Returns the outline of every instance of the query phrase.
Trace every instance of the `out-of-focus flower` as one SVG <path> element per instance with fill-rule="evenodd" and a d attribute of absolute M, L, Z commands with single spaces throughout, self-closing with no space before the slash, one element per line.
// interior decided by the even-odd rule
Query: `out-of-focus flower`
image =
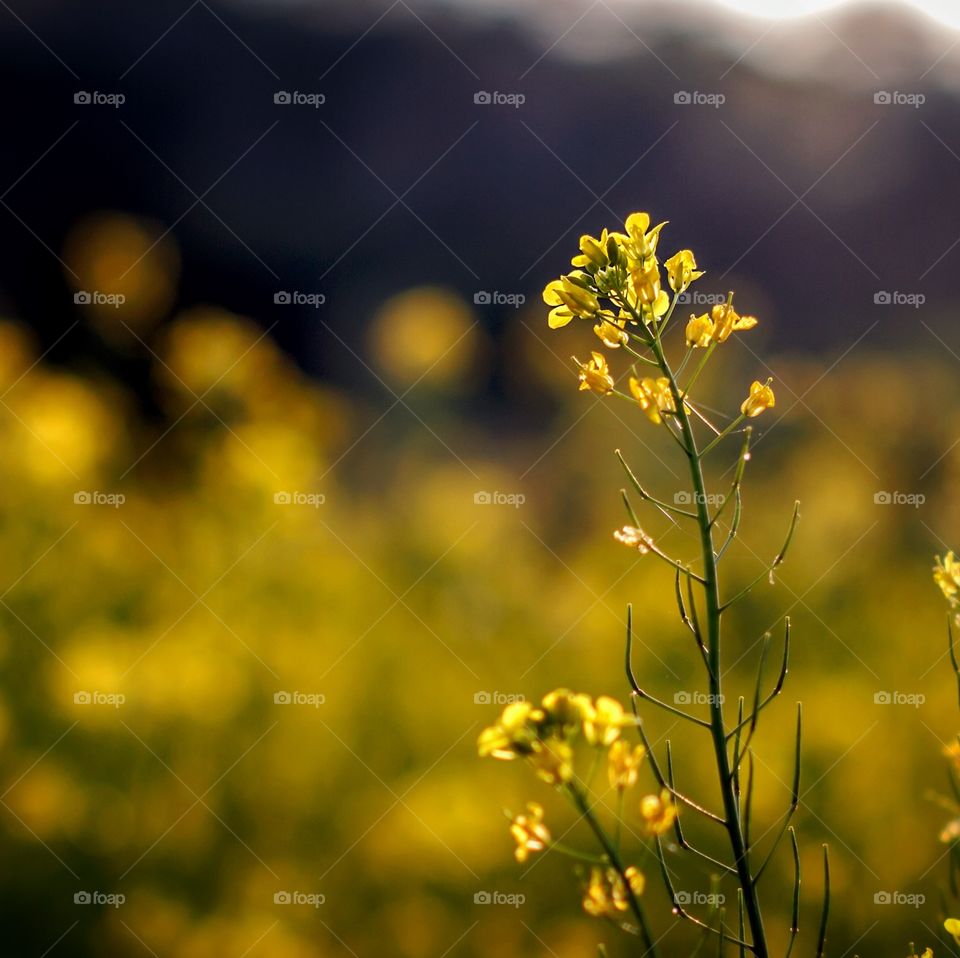
<path fill-rule="evenodd" d="M 591 390 L 601 395 L 606 395 L 612 392 L 615 384 L 613 378 L 610 374 L 606 358 L 600 353 L 591 351 L 591 360 L 585 363 L 581 363 L 575 359 L 580 371 L 578 375 L 581 390 Z"/>
<path fill-rule="evenodd" d="M 548 739 L 535 741 L 528 757 L 538 776 L 547 783 L 553 785 L 562 784 L 570 781 L 573 777 L 573 749 L 567 741 Z"/>
<path fill-rule="evenodd" d="M 522 814 L 514 817 L 510 827 L 510 831 L 517 844 L 514 854 L 517 862 L 521 863 L 526 861 L 531 852 L 538 852 L 544 850 L 551 840 L 551 835 L 548 828 L 543 824 L 544 810 L 540 804 L 533 802 L 527 802 L 527 814 Z"/>
<path fill-rule="evenodd" d="M 935 583 L 939 586 L 944 596 L 952 606 L 956 606 L 960 601 L 960 563 L 952 551 L 948 551 L 945 556 L 936 558 L 936 563 L 933 573 Z M 956 748 L 960 751 L 960 745 L 953 743 Z"/>
<path fill-rule="evenodd" d="M 615 539 L 625 545 L 632 548 L 637 548 L 642 555 L 649 553 L 652 540 L 641 528 L 632 526 L 626 525 L 613 533 Z"/>
<path fill-rule="evenodd" d="M 511 760 L 519 754 L 529 753 L 537 736 L 535 723 L 543 714 L 529 702 L 521 701 L 507 705 L 497 723 L 483 730 L 478 739 L 478 750 L 481 757 L 488 756 L 503 760 Z"/>
<path fill-rule="evenodd" d="M 769 379 L 765 384 L 755 380 L 751 385 L 748 397 L 741 405 L 741 413 L 749 418 L 758 416 L 768 409 L 775 408 L 775 398 Z"/>
<path fill-rule="evenodd" d="M 680 293 L 686 290 L 690 284 L 698 279 L 703 275 L 703 271 L 698 271 L 696 261 L 692 251 L 685 249 L 678 252 L 664 263 L 667 270 L 669 286 L 676 293 Z"/>
<path fill-rule="evenodd" d="M 591 709 L 584 715 L 583 724 L 584 735 L 589 744 L 605 747 L 612 745 L 619 738 L 621 729 L 627 722 L 623 706 L 616 700 L 608 696 L 599 696 Z"/>
<path fill-rule="evenodd" d="M 646 833 L 651 836 L 664 834 L 673 824 L 677 816 L 677 809 L 668 789 L 663 789 L 659 795 L 651 794 L 644 797 L 640 804 L 640 813 L 643 820 Z"/>
<path fill-rule="evenodd" d="M 944 923 L 944 928 L 954 939 L 960 945 L 960 920 L 953 918 L 947 918 Z"/>
<path fill-rule="evenodd" d="M 659 424 L 661 420 L 661 412 L 675 412 L 676 408 L 670 388 L 670 380 L 666 377 L 646 377 L 641 380 L 631 376 L 628 383 L 630 392 L 650 420 L 655 424 Z"/>
<path fill-rule="evenodd" d="M 615 869 L 595 866 L 591 869 L 590 878 L 582 900 L 583 910 L 592 917 L 617 918 L 629 908 L 629 896 L 623 878 Z M 645 886 L 644 876 L 634 865 L 624 870 L 632 895 L 638 896 L 642 894 Z"/>
<path fill-rule="evenodd" d="M 608 757 L 608 775 L 611 787 L 620 791 L 624 791 L 632 787 L 637 781 L 639 768 L 646 754 L 646 750 L 642 745 L 630 746 L 623 739 L 619 739 L 610 746 Z"/>

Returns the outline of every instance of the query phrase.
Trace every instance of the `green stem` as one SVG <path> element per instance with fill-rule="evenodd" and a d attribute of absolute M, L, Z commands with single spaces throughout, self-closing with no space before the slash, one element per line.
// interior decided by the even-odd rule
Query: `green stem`
<path fill-rule="evenodd" d="M 724 821 L 739 882 L 743 891 L 745 908 L 751 932 L 752 948 L 757 958 L 768 958 L 769 953 L 759 899 L 751 874 L 745 837 L 727 745 L 727 731 L 724 718 L 721 673 L 721 607 L 716 556 L 714 548 L 711 518 L 709 514 L 702 460 L 691 423 L 683 403 L 683 397 L 660 341 L 654 341 L 652 348 L 663 373 L 669 380 L 677 411 L 676 415 L 687 451 L 691 479 L 695 495 L 700 532 L 706 612 L 706 640 L 710 694 L 710 727 L 724 810 Z"/>

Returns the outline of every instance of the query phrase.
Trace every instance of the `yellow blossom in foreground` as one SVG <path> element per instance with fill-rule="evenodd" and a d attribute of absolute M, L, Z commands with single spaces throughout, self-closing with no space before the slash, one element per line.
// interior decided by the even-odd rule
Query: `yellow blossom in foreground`
<path fill-rule="evenodd" d="M 591 390 L 601 395 L 608 395 L 614 389 L 614 381 L 610 373 L 606 359 L 601 353 L 591 352 L 591 360 L 585 363 L 581 363 L 573 357 L 580 370 L 578 377 L 580 384 L 580 390 Z"/>
<path fill-rule="evenodd" d="M 934 579 L 951 605 L 957 605 L 960 600 L 960 562 L 955 557 L 953 551 L 948 551 L 943 558 L 937 557 L 934 572 Z"/>
<path fill-rule="evenodd" d="M 642 555 L 646 554 L 650 551 L 650 547 L 652 540 L 643 530 L 637 527 L 625 525 L 621 529 L 617 530 L 613 533 L 615 539 L 628 547 L 637 548 Z"/>
<path fill-rule="evenodd" d="M 628 382 L 630 392 L 651 421 L 655 424 L 661 423 L 661 412 L 668 411 L 674 413 L 676 409 L 668 377 L 662 377 L 637 379 L 631 376 Z"/>
<path fill-rule="evenodd" d="M 568 735 L 579 731 L 585 710 L 589 710 L 593 707 L 588 695 L 574 693 L 565 687 L 553 691 L 544 696 L 541 703 L 542 709 L 547 721 L 558 727 L 561 734 Z"/>
<path fill-rule="evenodd" d="M 960 920 L 953 918 L 947 918 L 944 923 L 944 928 L 954 939 L 960 945 Z"/>
<path fill-rule="evenodd" d="M 775 397 L 769 379 L 765 384 L 755 380 L 751 385 L 749 395 L 741 406 L 741 413 L 745 416 L 752 418 L 775 406 Z"/>
<path fill-rule="evenodd" d="M 575 256 L 571 261 L 573 266 L 592 272 L 606 267 L 617 260 L 620 245 L 628 239 L 623 233 L 610 232 L 604 227 L 599 238 L 595 238 L 587 234 L 580 237 L 579 246 L 582 255 Z"/>
<path fill-rule="evenodd" d="M 628 253 L 636 260 L 641 262 L 655 256 L 660 232 L 666 224 L 665 220 L 650 230 L 650 215 L 644 212 L 636 212 L 629 215 L 625 221 L 625 225 L 630 242 L 626 244 Z"/>
<path fill-rule="evenodd" d="M 620 739 L 612 744 L 608 753 L 608 777 L 612 788 L 622 791 L 632 787 L 637 781 L 639 767 L 645 757 L 646 751 L 642 745 L 631 747 L 624 740 Z"/>
<path fill-rule="evenodd" d="M 530 801 L 527 805 L 527 814 L 514 817 L 510 827 L 510 831 L 517 844 L 514 854 L 516 861 L 521 863 L 526 861 L 530 853 L 544 850 L 551 840 L 551 835 L 547 827 L 543 824 L 544 810 L 540 804 Z"/>
<path fill-rule="evenodd" d="M 686 328 L 685 338 L 688 346 L 693 347 L 705 348 L 711 344 L 714 326 L 708 315 L 704 314 L 700 316 L 691 315 Z"/>
<path fill-rule="evenodd" d="M 560 328 L 566 325 L 575 317 L 592 318 L 601 310 L 595 293 L 576 284 L 567 275 L 548 283 L 543 292 L 543 301 L 553 307 L 548 317 L 548 325 L 553 329 Z"/>
<path fill-rule="evenodd" d="M 677 816 L 677 809 L 668 790 L 664 788 L 659 795 L 653 794 L 645 796 L 640 802 L 640 814 L 644 821 L 644 827 L 647 834 L 651 836 L 664 834 L 673 824 Z"/>
<path fill-rule="evenodd" d="M 698 271 L 696 261 L 692 251 L 686 249 L 678 252 L 664 263 L 667 270 L 669 285 L 674 292 L 679 293 L 687 289 L 691 283 L 703 276 L 703 271 Z"/>
<path fill-rule="evenodd" d="M 619 738 L 621 729 L 627 722 L 623 707 L 619 702 L 608 696 L 600 696 L 596 700 L 592 708 L 584 714 L 583 723 L 584 736 L 590 744 L 606 747 L 611 745 Z"/>
<path fill-rule="evenodd" d="M 530 750 L 536 735 L 535 730 L 531 728 L 531 723 L 537 721 L 543 715 L 531 703 L 524 701 L 509 704 L 503 711 L 498 723 L 483 730 L 478 739 L 478 750 L 481 757 L 488 756 L 503 760 L 509 760 Z"/>

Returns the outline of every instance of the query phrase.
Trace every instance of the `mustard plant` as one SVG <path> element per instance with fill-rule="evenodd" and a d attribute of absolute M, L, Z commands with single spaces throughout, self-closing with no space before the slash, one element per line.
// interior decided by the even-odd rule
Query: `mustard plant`
<path fill-rule="evenodd" d="M 703 275 L 692 251 L 684 248 L 665 261 L 666 285 L 656 251 L 665 222 L 652 226 L 649 214 L 637 212 L 627 217 L 623 231 L 582 236 L 570 271 L 548 284 L 544 292 L 550 329 L 560 329 L 577 320 L 590 323 L 598 345 L 584 361 L 573 357 L 580 389 L 632 405 L 655 427 L 667 433 L 686 463 L 691 489 L 672 503 L 651 494 L 620 451 L 616 452 L 639 508 L 654 509 L 690 526 L 699 542 L 699 559 L 689 564 L 669 554 L 644 528 L 627 489 L 621 491 L 629 522 L 613 534 L 618 543 L 671 567 L 680 628 L 689 632 L 706 691 L 706 716 L 687 709 L 682 695 L 671 704 L 639 683 L 632 662 L 634 610 L 627 608 L 625 662 L 632 714 L 610 696 L 595 698 L 562 688 L 549 693 L 540 704 L 513 702 L 479 738 L 480 755 L 526 762 L 543 782 L 563 794 L 586 824 L 597 848 L 590 854 L 553 840 L 541 805 L 531 802 L 523 815 L 510 816 L 518 862 L 548 850 L 570 855 L 591 867 L 582 873 L 583 909 L 640 937 L 642 955 L 657 955 L 657 939 L 643 903 L 647 880 L 622 847 L 625 816 L 630 813 L 652 850 L 674 915 L 717 937 L 721 954 L 727 945 L 763 958 L 771 955 L 761 899 L 761 883 L 784 838 L 789 837 L 794 869 L 790 935 L 783 954 L 790 956 L 799 930 L 800 853 L 791 820 L 800 802 L 802 711 L 796 708 L 791 800 L 762 849 L 752 812 L 755 770 L 753 743 L 760 717 L 783 690 L 789 667 L 790 621 L 785 619 L 779 668 L 773 680 L 765 673 L 772 637 L 766 633 L 758 648 L 753 696 L 739 696 L 735 708 L 725 708 L 723 632 L 724 614 L 776 571 L 785 558 L 800 516 L 796 502 L 781 549 L 760 575 L 729 595 L 721 581 L 721 564 L 738 533 L 742 514 L 742 485 L 751 454 L 752 421 L 776 406 L 771 380 L 753 382 L 739 398 L 739 411 L 720 429 L 692 392 L 708 362 L 730 337 L 756 328 L 757 318 L 736 311 L 733 292 L 703 315 L 691 315 L 682 331 L 674 332 L 676 310 L 690 286 Z M 657 707 L 698 729 L 707 739 L 722 806 L 718 809 L 676 787 L 670 741 L 659 759 L 642 722 L 642 708 Z M 718 888 L 736 885 L 736 912 L 728 917 L 719 894 L 699 916 L 675 889 L 664 849 L 672 834 L 672 849 L 707 864 Z M 691 841 L 683 827 L 689 818 L 724 830 L 728 855 L 713 858 Z M 731 478 L 726 496 L 710 495 L 705 464 L 709 456 L 719 456 L 735 437 L 740 449 L 728 458 Z M 618 801 L 612 828 L 605 823 L 592 789 L 595 770 L 603 763 Z M 824 895 L 816 943 L 817 958 L 824 953 L 829 905 L 829 862 L 823 845 Z M 649 771 L 656 787 L 637 800 L 631 798 L 642 765 Z M 624 369 L 612 369 L 609 360 L 625 356 Z M 628 731 L 637 732 L 637 744 L 626 741 Z"/>

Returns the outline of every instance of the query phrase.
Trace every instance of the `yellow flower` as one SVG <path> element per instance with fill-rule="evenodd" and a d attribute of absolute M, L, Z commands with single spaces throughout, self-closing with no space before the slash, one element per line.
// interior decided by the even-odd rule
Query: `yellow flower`
<path fill-rule="evenodd" d="M 955 557 L 953 551 L 948 551 L 943 558 L 937 557 L 934 572 L 934 580 L 939 587 L 950 604 L 954 606 L 960 602 L 960 562 Z"/>
<path fill-rule="evenodd" d="M 758 324 L 758 320 L 752 316 L 741 316 L 735 311 L 730 303 L 713 305 L 711 312 L 711 318 L 714 325 L 713 338 L 720 343 L 725 342 L 734 331 L 740 331 L 752 329 Z"/>
<path fill-rule="evenodd" d="M 698 271 L 696 262 L 693 252 L 685 249 L 678 252 L 664 263 L 667 270 L 669 285 L 674 292 L 679 293 L 687 289 L 692 282 L 698 279 L 703 275 L 703 271 Z"/>
<path fill-rule="evenodd" d="M 628 547 L 635 547 L 643 555 L 648 554 L 652 540 L 641 528 L 626 525 L 613 533 L 615 539 Z"/>
<path fill-rule="evenodd" d="M 948 758 L 956 770 L 960 773 L 960 740 L 954 740 L 944 747 L 943 752 L 944 756 Z"/>
<path fill-rule="evenodd" d="M 653 794 L 645 796 L 640 802 L 640 814 L 644 821 L 644 827 L 647 834 L 651 836 L 664 834 L 673 824 L 677 816 L 677 809 L 668 790 L 664 788 L 659 795 Z"/>
<path fill-rule="evenodd" d="M 626 320 L 622 318 L 617 320 L 601 315 L 599 323 L 594 328 L 594 332 L 603 343 L 610 348 L 618 348 L 622 345 L 626 345 L 629 341 L 629 335 L 625 329 Z"/>
<path fill-rule="evenodd" d="M 561 688 L 548 693 L 542 700 L 542 709 L 547 721 L 559 727 L 561 734 L 567 735 L 579 731 L 585 711 L 590 711 L 593 707 L 589 696 L 572 692 L 568 689 Z"/>
<path fill-rule="evenodd" d="M 592 390 L 601 395 L 609 394 L 614 389 L 614 380 L 610 374 L 607 362 L 603 354 L 596 352 L 591 352 L 592 360 L 582 364 L 574 356 L 574 360 L 580 368 L 579 376 L 580 390 Z"/>
<path fill-rule="evenodd" d="M 749 395 L 741 406 L 741 413 L 749 418 L 753 418 L 761 414 L 766 410 L 775 407 L 775 397 L 770 384 L 772 380 L 768 380 L 765 384 L 755 380 L 751 385 Z"/>
<path fill-rule="evenodd" d="M 563 276 L 558 279 L 550 282 L 543 291 L 543 301 L 553 307 L 548 316 L 548 325 L 553 329 L 560 328 L 566 325 L 575 317 L 592 318 L 601 310 L 595 294 L 574 282 L 567 276 Z"/>
<path fill-rule="evenodd" d="M 510 704 L 504 709 L 498 722 L 482 731 L 478 739 L 478 751 L 481 757 L 489 756 L 500 760 L 510 760 L 530 750 L 536 738 L 535 723 L 543 717 L 543 713 L 533 707 L 531 703 L 524 701 Z"/>
<path fill-rule="evenodd" d="M 950 935 L 954 937 L 955 941 L 960 945 L 960 920 L 953 918 L 948 918 L 944 923 L 944 928 Z"/>
<path fill-rule="evenodd" d="M 625 224 L 630 243 L 625 247 L 629 255 L 639 261 L 643 261 L 651 258 L 655 255 L 660 232 L 665 225 L 665 221 L 650 229 L 650 216 L 644 212 L 634 212 L 627 217 Z"/>
<path fill-rule="evenodd" d="M 612 744 L 608 753 L 608 775 L 611 787 L 618 790 L 623 791 L 633 786 L 637 781 L 639 767 L 645 757 L 646 751 L 642 745 L 638 745 L 632 748 L 623 740 L 619 739 Z"/>
<path fill-rule="evenodd" d="M 582 904 L 585 911 L 593 917 L 616 918 L 629 909 L 629 897 L 626 886 L 620 874 L 614 868 L 603 868 L 595 866 L 591 870 L 590 881 L 585 891 Z M 642 895 L 645 885 L 644 875 L 634 866 L 629 866 L 625 871 L 630 890 L 634 896 Z"/>
<path fill-rule="evenodd" d="M 650 420 L 655 424 L 660 424 L 662 411 L 675 412 L 675 406 L 672 394 L 670 390 L 670 382 L 667 377 L 645 378 L 639 380 L 631 376 L 628 385 L 631 394 L 637 401 Z"/>
<path fill-rule="evenodd" d="M 606 696 L 599 696 L 588 713 L 584 713 L 583 726 L 585 738 L 591 745 L 610 746 L 619 738 L 621 728 L 628 723 L 622 705 L 613 698 Z"/>
<path fill-rule="evenodd" d="M 714 330 L 714 324 L 707 314 L 699 316 L 691 315 L 686 328 L 686 342 L 689 347 L 705 348 L 711 344 Z"/>
<path fill-rule="evenodd" d="M 686 329 L 687 346 L 704 348 L 713 344 L 725 342 L 733 332 L 753 329 L 759 323 L 755 317 L 738 315 L 730 303 L 713 305 L 710 315 L 691 316 Z"/>
<path fill-rule="evenodd" d="M 960 818 L 956 818 L 948 822 L 941 831 L 939 835 L 939 840 L 945 844 L 957 843 L 960 838 Z"/>
<path fill-rule="evenodd" d="M 541 805 L 530 801 L 527 805 L 527 814 L 514 817 L 510 827 L 510 831 L 517 844 L 514 854 L 516 861 L 521 863 L 526 861 L 530 853 L 544 850 L 551 840 L 551 835 L 548 829 L 543 823 L 544 811 Z"/>
<path fill-rule="evenodd" d="M 592 272 L 606 267 L 616 261 L 621 244 L 628 239 L 622 233 L 610 232 L 604 227 L 599 238 L 595 238 L 587 234 L 580 237 L 579 246 L 582 253 L 571 260 L 573 266 Z"/>
<path fill-rule="evenodd" d="M 565 783 L 571 780 L 573 776 L 573 750 L 569 743 L 564 741 L 538 740 L 533 743 L 532 749 L 528 757 L 538 776 L 547 783 L 553 785 Z"/>

